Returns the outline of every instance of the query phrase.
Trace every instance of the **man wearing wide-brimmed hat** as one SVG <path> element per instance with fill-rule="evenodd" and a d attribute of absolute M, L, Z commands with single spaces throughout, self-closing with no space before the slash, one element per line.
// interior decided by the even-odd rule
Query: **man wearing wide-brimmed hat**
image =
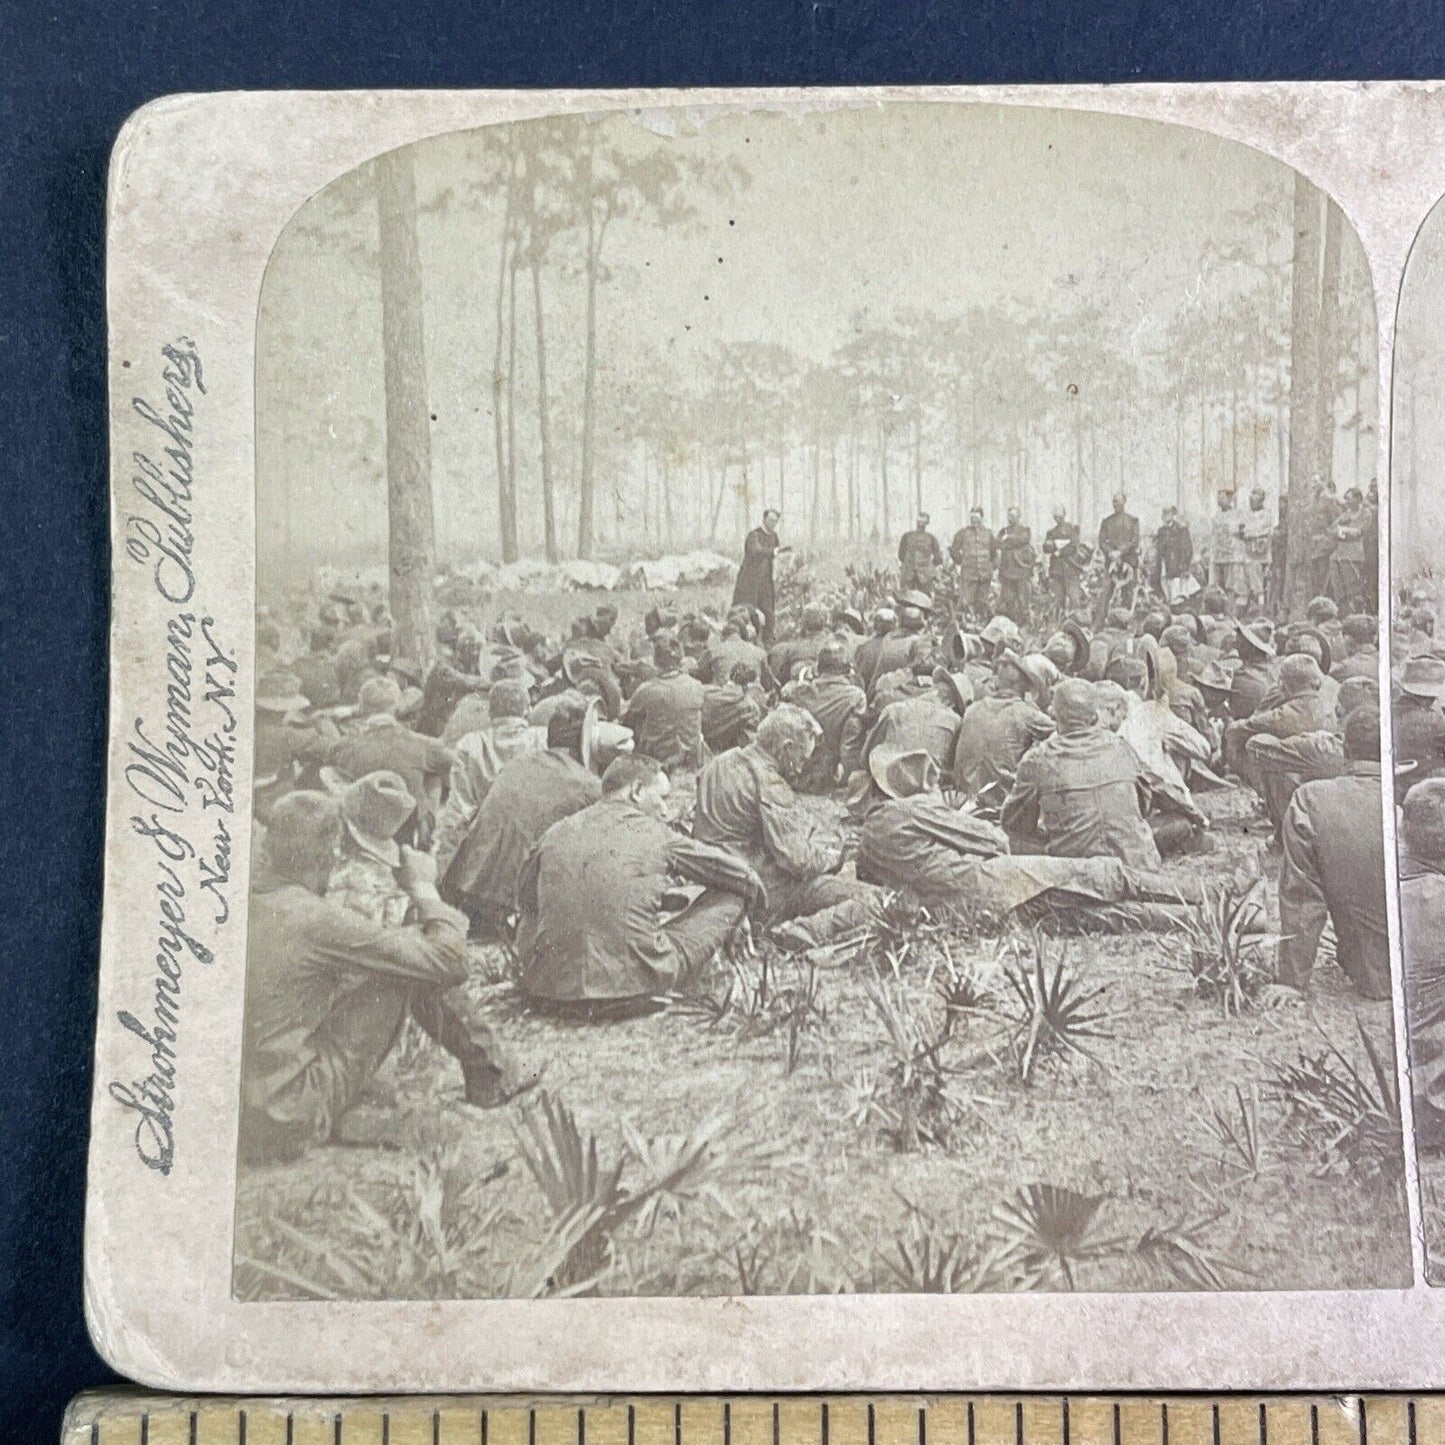
<path fill-rule="evenodd" d="M 272 806 L 289 792 L 314 780 L 315 770 L 328 759 L 338 740 L 334 727 L 326 731 L 302 721 L 311 706 L 297 674 L 286 671 L 271 671 L 257 680 L 254 702 L 255 706 L 253 806 L 257 818 L 264 823 Z"/>
<path fill-rule="evenodd" d="M 1279 682 L 1272 624 L 1263 618 L 1251 623 L 1235 622 L 1235 648 L 1241 664 L 1233 674 L 1230 709 L 1232 718 L 1238 720 L 1250 717 Z"/>
<path fill-rule="evenodd" d="M 1008 652 L 996 664 L 992 695 L 978 698 L 965 712 L 958 734 L 951 774 L 954 787 L 973 800 L 992 790 L 1001 790 L 997 802 L 1011 785 L 1020 760 L 1034 743 L 1054 732 L 1054 721 L 1028 697 L 1033 684 L 1019 657 Z"/>
<path fill-rule="evenodd" d="M 912 673 L 918 688 L 910 695 L 896 695 L 882 708 L 862 745 L 860 760 L 865 766 L 872 751 L 879 746 L 896 746 L 925 749 L 942 771 L 951 771 L 964 707 L 959 702 L 967 695 L 946 669 L 938 665 L 927 646 L 921 649 Z M 880 682 L 878 697 L 884 698 L 884 683 Z"/>
<path fill-rule="evenodd" d="M 396 716 L 403 703 L 402 689 L 392 677 L 376 677 L 366 680 L 358 695 L 357 728 L 335 746 L 328 761 L 349 781 L 383 769 L 400 774 L 417 804 L 415 840 L 420 847 L 428 846 L 443 784 L 454 763 L 454 752 L 438 740 L 414 732 Z"/>
<path fill-rule="evenodd" d="M 381 770 L 347 784 L 330 769 L 322 769 L 323 783 L 338 797 L 343 828 L 341 855 L 331 872 L 326 891 L 327 898 L 377 923 L 397 928 L 405 922 L 412 903 L 397 873 L 403 857 L 396 837 L 416 809 L 416 801 L 398 774 Z"/>
<path fill-rule="evenodd" d="M 1066 510 L 1061 504 L 1053 508 L 1053 524 L 1045 535 L 1042 550 L 1048 561 L 1047 578 L 1050 598 L 1055 607 L 1065 610 L 1077 609 L 1083 602 L 1083 575 L 1091 556 L 1090 549 L 1081 542 L 1079 525 L 1068 520 Z"/>
<path fill-rule="evenodd" d="M 909 890 L 927 902 L 952 903 L 1001 919 L 1016 909 L 1046 908 L 1048 916 L 1078 924 L 1103 915 L 1104 904 L 1111 929 L 1134 927 L 1167 928 L 1180 926 L 1187 917 L 1186 903 L 1199 899 L 1200 885 L 1130 868 L 1113 857 L 1055 858 L 1035 855 L 1008 856 L 1008 836 L 996 826 L 949 806 L 940 792 L 938 771 L 926 752 L 881 748 L 870 760 L 870 771 L 880 798 L 863 823 L 858 867 L 860 876 L 889 887 Z"/>
<path fill-rule="evenodd" d="M 1445 773 L 1445 714 L 1441 713 L 1440 702 L 1445 693 L 1445 661 L 1431 656 L 1418 656 L 1407 659 L 1397 682 L 1398 694 L 1394 704 L 1394 755 L 1397 760 L 1416 763 L 1415 783 Z"/>
<path fill-rule="evenodd" d="M 403 847 L 396 875 L 420 921 L 400 928 L 377 923 L 324 896 L 345 835 L 337 798 L 302 790 L 276 803 L 250 899 L 244 1047 L 242 1053 L 241 1157 L 249 1162 L 291 1161 L 316 1144 L 348 1137 L 348 1115 L 412 1018 L 460 1064 L 465 1102 L 488 1107 L 503 1104 L 536 1080 L 517 1069 L 460 985 L 468 976 L 464 919 L 436 894 L 434 865 L 427 855 Z"/>

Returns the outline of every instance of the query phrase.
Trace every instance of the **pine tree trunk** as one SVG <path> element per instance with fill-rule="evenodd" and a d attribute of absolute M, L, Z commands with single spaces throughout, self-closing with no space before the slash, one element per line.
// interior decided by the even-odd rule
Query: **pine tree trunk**
<path fill-rule="evenodd" d="M 499 546 L 504 564 L 514 562 L 519 556 L 515 486 L 515 475 L 509 464 L 504 407 L 503 349 L 504 345 L 504 304 L 514 240 L 512 233 L 516 180 L 516 160 L 513 154 L 509 159 L 510 168 L 505 202 L 495 304 L 495 348 L 491 390 L 494 438 L 496 454 Z"/>
<path fill-rule="evenodd" d="M 1310 591 L 1309 558 L 1316 487 L 1324 474 L 1320 429 L 1320 356 L 1322 225 L 1320 192 L 1298 172 L 1294 180 L 1289 398 L 1288 509 L 1285 602 L 1292 614 L 1301 611 Z"/>
<path fill-rule="evenodd" d="M 546 363 L 544 316 L 542 299 L 540 259 L 534 244 L 529 263 L 535 325 L 535 339 L 538 394 L 537 398 L 541 481 L 544 518 L 544 546 L 547 560 L 552 563 L 560 561 L 550 439 L 550 429 Z"/>
<path fill-rule="evenodd" d="M 416 202 L 412 152 L 404 146 L 380 156 L 374 164 L 378 213 L 388 494 L 390 606 L 394 622 L 394 652 L 428 666 L 434 643 L 432 605 L 435 571 L 435 539 L 423 318 L 423 288 L 416 221 Z"/>
<path fill-rule="evenodd" d="M 581 450 L 580 463 L 577 556 L 587 560 L 593 555 L 594 468 L 597 292 L 602 236 L 597 226 L 593 201 L 594 127 L 587 126 L 587 149 L 579 160 L 583 170 L 582 192 L 586 211 L 586 308 Z"/>

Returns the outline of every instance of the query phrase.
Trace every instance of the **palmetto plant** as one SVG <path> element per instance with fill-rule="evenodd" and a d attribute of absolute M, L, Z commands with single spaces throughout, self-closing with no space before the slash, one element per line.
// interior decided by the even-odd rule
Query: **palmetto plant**
<path fill-rule="evenodd" d="M 884 1039 L 891 1059 L 880 1081 L 867 1078 L 859 1086 L 858 1120 L 874 1116 L 882 1121 L 884 1135 L 899 1151 L 911 1151 L 927 1145 L 946 1147 L 965 1109 L 949 1087 L 950 1072 L 941 1056 L 953 1033 L 952 1015 L 945 1013 L 941 1024 L 935 1026 L 901 980 L 875 974 L 863 981 L 865 992 L 884 1028 Z"/>
<path fill-rule="evenodd" d="M 1399 1165 L 1401 1158 L 1401 1110 L 1398 1085 L 1393 1066 L 1356 1018 L 1356 1026 L 1366 1061 L 1362 1067 L 1322 1032 L 1326 1048 L 1314 1054 L 1299 1053 L 1294 1060 L 1274 1065 L 1268 1085 L 1302 1135 L 1320 1148 L 1326 1167 L 1343 1167 L 1374 1171 Z"/>
<path fill-rule="evenodd" d="M 415 1157 L 400 1163 L 400 1177 L 353 1182 L 316 1191 L 309 1198 L 268 1209 L 262 1227 L 264 1237 L 254 1242 L 237 1240 L 237 1281 L 243 1296 L 277 1298 L 440 1298 L 454 1295 L 476 1261 L 472 1251 L 499 1219 L 502 1206 L 485 1202 L 482 1191 L 507 1171 L 505 1165 L 479 1170 L 473 1160 L 464 1159 L 456 1141 L 433 1140 Z"/>
<path fill-rule="evenodd" d="M 1069 1290 L 1076 1288 L 1076 1272 L 1080 1263 L 1125 1252 L 1129 1246 L 1123 1238 L 1105 1234 L 1098 1228 L 1098 1216 L 1107 1196 L 1082 1193 L 1067 1187 L 1046 1183 L 1032 1183 L 1019 1190 L 1007 1203 L 995 1207 L 992 1217 L 1003 1247 L 1000 1265 L 1017 1269 L 1023 1278 L 1036 1285 L 1061 1283 Z"/>
<path fill-rule="evenodd" d="M 1114 1016 L 1097 1003 L 1106 987 L 1087 985 L 1070 959 L 1066 945 L 1051 962 L 1043 933 L 1037 927 L 1030 932 L 1026 947 L 1014 940 L 1003 973 L 1009 991 L 1016 1067 L 1020 1083 L 1030 1084 L 1041 1058 L 1074 1054 L 1094 1060 L 1084 1041 L 1112 1037 L 1106 1026 Z"/>
<path fill-rule="evenodd" d="M 1274 979 L 1268 947 L 1274 941 L 1259 928 L 1265 913 L 1263 877 L 1245 883 L 1229 882 L 1219 886 L 1206 885 L 1203 898 L 1187 915 L 1184 934 L 1187 965 L 1197 993 L 1218 1001 L 1225 1016 L 1236 1016 L 1252 1007 L 1261 989 Z"/>
<path fill-rule="evenodd" d="M 981 1253 L 963 1235 L 947 1229 L 913 1203 L 904 1198 L 907 1211 L 904 1223 L 888 1246 L 879 1251 L 886 1286 L 903 1292 L 949 1294 L 1001 1291 L 1016 1287 L 1000 1263 L 1001 1250 L 997 1247 Z"/>
<path fill-rule="evenodd" d="M 612 1163 L 602 1163 L 597 1136 L 584 1132 L 567 1106 L 544 1090 L 514 1130 L 521 1155 L 540 1188 L 554 1219 L 542 1254 L 549 1267 L 531 1272 L 540 1286 L 538 1293 L 579 1293 L 591 1288 L 613 1263 L 616 1231 L 635 1218 L 646 1232 L 654 1226 L 661 1211 L 680 1212 L 685 1205 L 705 1197 L 721 1203 L 714 1184 L 730 1160 L 719 1144 L 724 1128 L 720 1120 L 707 1120 L 684 1139 L 645 1139 L 628 1125 L 623 1128 L 630 1152 Z M 623 1184 L 623 1175 L 630 1161 L 642 1165 L 645 1177 L 637 1184 Z"/>
<path fill-rule="evenodd" d="M 1217 1159 L 1220 1165 L 1238 1170 L 1244 1178 L 1254 1178 L 1261 1172 L 1263 1160 L 1258 1087 L 1252 1084 L 1248 1091 L 1236 1083 L 1223 1101 L 1212 1101 L 1208 1113 L 1201 1118 L 1217 1149 Z"/>
<path fill-rule="evenodd" d="M 1143 1258 L 1158 1267 L 1179 1283 L 1192 1290 L 1221 1290 L 1229 1288 L 1228 1274 L 1243 1274 L 1238 1266 L 1232 1264 L 1208 1242 L 1207 1235 L 1226 1215 L 1227 1210 L 1219 1205 L 1190 1216 L 1185 1216 L 1164 1225 L 1151 1225 L 1135 1244 L 1135 1250 Z"/>

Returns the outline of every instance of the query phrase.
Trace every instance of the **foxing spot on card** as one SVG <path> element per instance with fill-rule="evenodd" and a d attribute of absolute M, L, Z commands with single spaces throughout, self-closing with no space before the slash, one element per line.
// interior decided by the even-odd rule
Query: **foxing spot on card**
<path fill-rule="evenodd" d="M 1437 200 L 1445 193 L 1445 91 L 1433 86 L 1276 86 L 1005 91 L 240 95 L 167 99 L 137 114 L 118 143 L 109 200 L 114 600 L 110 810 L 87 1273 L 91 1324 L 107 1356 L 152 1384 L 218 1389 L 1398 1386 L 1439 1380 L 1443 1035 L 1435 947 L 1445 923 L 1445 655 L 1433 638 L 1443 527 L 1428 482 L 1442 449 Z"/>

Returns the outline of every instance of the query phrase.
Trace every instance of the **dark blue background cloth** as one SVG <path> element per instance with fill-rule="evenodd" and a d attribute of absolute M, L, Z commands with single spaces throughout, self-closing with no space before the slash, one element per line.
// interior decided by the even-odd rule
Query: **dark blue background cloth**
<path fill-rule="evenodd" d="M 1445 20 L 1441 4 L 1404 0 L 1259 0 L 1239 4 L 1176 0 L 695 0 L 460 0 L 399 3 L 227 0 L 206 4 L 28 4 L 0 0 L 0 590 L 0 880 L 0 1026 L 4 1031 L 0 1150 L 0 1442 L 53 1440 L 68 1396 L 110 1378 L 87 1342 L 81 1307 L 81 1230 L 101 873 L 108 569 L 103 274 L 105 177 L 109 148 L 127 113 L 154 97 L 175 91 L 244 88 L 472 87 L 1358 78 L 1445 76 Z"/>

